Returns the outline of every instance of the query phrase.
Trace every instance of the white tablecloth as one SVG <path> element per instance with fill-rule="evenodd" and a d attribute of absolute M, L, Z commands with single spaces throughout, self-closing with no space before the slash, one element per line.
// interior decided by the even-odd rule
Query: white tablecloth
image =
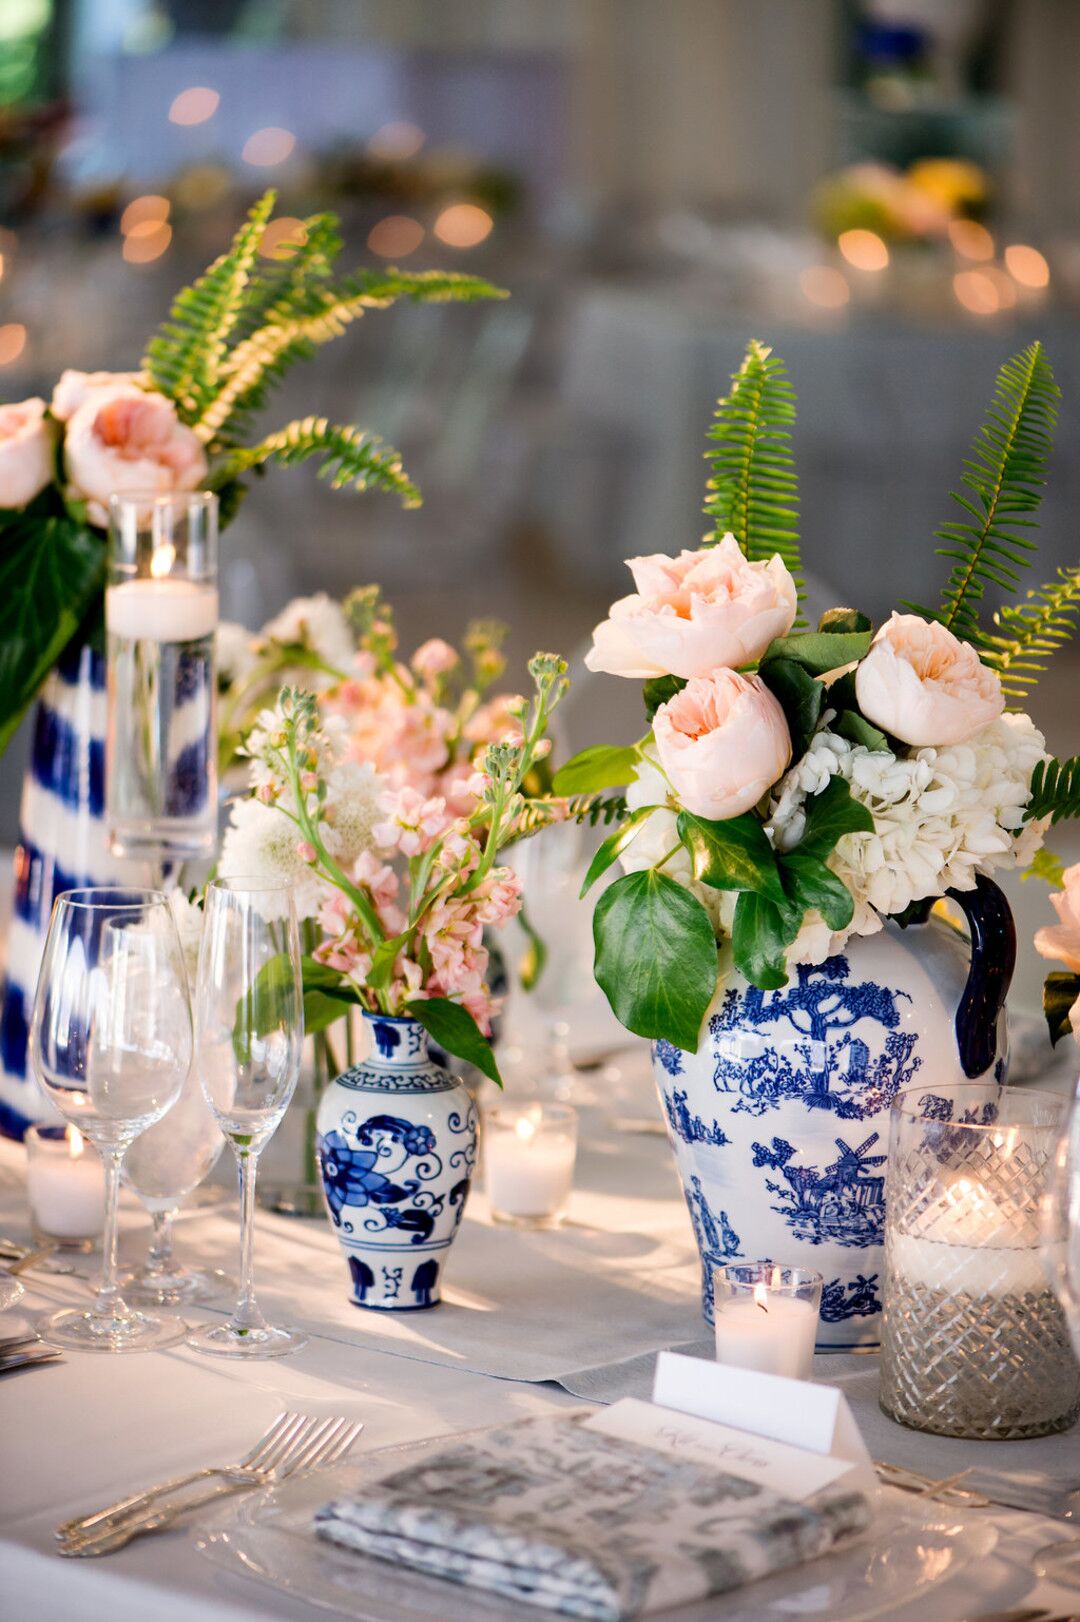
<path fill-rule="evenodd" d="M 268 1617 L 308 1622 L 325 1613 L 204 1563 L 182 1529 L 141 1540 L 107 1559 L 75 1563 L 56 1557 L 52 1533 L 58 1521 L 134 1487 L 207 1462 L 240 1456 L 283 1407 L 363 1419 L 365 1449 L 579 1405 L 556 1381 L 590 1365 L 690 1339 L 700 1333 L 688 1226 L 661 1140 L 613 1132 L 604 1109 L 583 1112 L 585 1143 L 570 1227 L 561 1235 L 524 1235 L 487 1226 L 482 1200 L 470 1211 L 450 1267 L 449 1305 L 393 1326 L 345 1305 L 345 1276 L 331 1234 L 320 1225 L 260 1215 L 256 1254 L 265 1302 L 270 1313 L 304 1321 L 313 1334 L 307 1349 L 292 1358 L 241 1366 L 206 1359 L 186 1349 L 119 1358 L 84 1353 L 2 1380 L 0 1493 L 0 1617 L 5 1622 L 229 1622 Z M 899 1622 L 952 1622 L 1025 1602 L 1068 1612 L 1076 1597 L 1035 1582 L 1029 1556 L 1041 1545 L 1071 1533 L 1063 1524 L 1015 1512 L 985 1511 L 1000 1529 L 996 1554 L 919 1604 L 894 1614 Z M 188 1256 L 224 1261 L 235 1244 L 235 1209 L 228 1205 L 181 1220 L 177 1240 Z M 22 1150 L 4 1143 L 0 1147 L 0 1232 L 25 1234 L 21 1184 Z M 85 1299 L 85 1284 L 35 1273 L 20 1311 Z M 1057 1440 L 1062 1474 L 1080 1464 L 1076 1433 Z M 124 1247 L 133 1258 L 146 1233 L 129 1212 Z M 980 1444 L 978 1462 L 990 1465 L 992 1446 Z"/>

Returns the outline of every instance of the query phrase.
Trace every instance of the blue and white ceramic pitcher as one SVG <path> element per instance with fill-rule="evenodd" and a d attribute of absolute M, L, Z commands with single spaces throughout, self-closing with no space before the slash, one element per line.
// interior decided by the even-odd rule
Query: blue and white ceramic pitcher
<path fill-rule="evenodd" d="M 881 1307 L 885 1180 L 890 1106 L 898 1089 L 915 1085 L 931 1095 L 945 1083 L 991 1075 L 1003 1080 L 1007 1057 L 1003 1006 L 1015 958 L 1015 934 L 1007 903 L 997 886 L 981 878 L 976 890 L 952 896 L 969 918 L 970 939 L 940 919 L 901 927 L 889 921 L 879 935 L 850 939 L 843 953 L 817 966 L 797 968 L 783 990 L 762 993 L 733 970 L 723 977 L 703 1026 L 700 1048 L 692 1055 L 663 1042 L 654 1045 L 654 1070 L 702 1261 L 704 1318 L 713 1320 L 712 1269 L 730 1260 L 768 1260 L 817 1269 L 824 1277 L 818 1347 L 837 1350 L 878 1343 Z"/>

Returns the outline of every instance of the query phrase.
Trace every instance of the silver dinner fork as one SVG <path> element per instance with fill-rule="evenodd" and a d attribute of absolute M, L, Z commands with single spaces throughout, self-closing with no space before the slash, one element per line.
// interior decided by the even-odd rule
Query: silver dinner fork
<path fill-rule="evenodd" d="M 227 1479 L 197 1495 L 147 1513 L 138 1511 L 107 1523 L 98 1532 L 61 1542 L 58 1552 L 67 1557 L 94 1557 L 113 1552 L 140 1535 L 169 1527 L 180 1515 L 231 1494 L 258 1486 L 274 1485 L 298 1474 L 337 1463 L 350 1449 L 363 1428 L 361 1423 L 338 1418 L 322 1421 L 306 1421 L 302 1439 L 294 1438 L 269 1467 L 245 1474 L 244 1478 Z"/>
<path fill-rule="evenodd" d="M 55 1537 L 65 1539 L 91 1531 L 121 1515 L 138 1511 L 149 1506 L 157 1498 L 171 1494 L 206 1478 L 223 1476 L 235 1479 L 271 1467 L 279 1447 L 294 1440 L 303 1425 L 316 1423 L 295 1412 L 283 1411 L 246 1456 L 236 1463 L 202 1468 L 157 1484 L 61 1524 L 56 1528 Z"/>

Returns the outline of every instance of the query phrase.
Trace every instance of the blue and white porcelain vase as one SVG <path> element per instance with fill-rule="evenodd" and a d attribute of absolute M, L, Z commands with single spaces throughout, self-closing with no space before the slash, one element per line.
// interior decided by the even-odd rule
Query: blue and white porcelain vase
<path fill-rule="evenodd" d="M 799 966 L 781 991 L 761 992 L 733 970 L 722 977 L 695 1054 L 662 1042 L 654 1044 L 654 1070 L 702 1261 L 704 1317 L 713 1322 L 712 1269 L 729 1261 L 766 1259 L 817 1269 L 824 1279 L 818 1349 L 839 1350 L 878 1344 L 883 1280 L 884 1197 L 890 1106 L 898 1089 L 915 1085 L 931 1095 L 944 1084 L 991 1075 L 1003 1080 L 1007 1059 L 1004 1002 L 1015 958 L 1015 934 L 1007 903 L 997 887 L 981 878 L 975 891 L 952 896 L 967 915 L 971 939 L 938 918 L 903 928 L 889 921 L 877 936 L 850 938 L 843 953 L 817 966 Z"/>
<path fill-rule="evenodd" d="M 461 1220 L 476 1162 L 477 1112 L 467 1088 L 429 1055 L 427 1032 L 417 1020 L 364 1013 L 373 1043 L 370 1055 L 341 1074 L 323 1093 L 317 1115 L 317 1152 L 327 1210 L 348 1265 L 353 1303 L 365 1309 L 400 1312 L 435 1307 L 441 1298 L 442 1271 Z"/>
<path fill-rule="evenodd" d="M 142 866 L 120 862 L 110 854 L 104 821 L 106 701 L 106 664 L 104 654 L 85 644 L 71 644 L 47 679 L 35 711 L 30 757 L 21 797 L 19 844 L 15 852 L 13 909 L 0 1014 L 0 1132 L 19 1139 L 32 1120 L 58 1120 L 27 1068 L 28 1027 L 40 961 L 54 897 L 72 887 L 143 880 Z"/>

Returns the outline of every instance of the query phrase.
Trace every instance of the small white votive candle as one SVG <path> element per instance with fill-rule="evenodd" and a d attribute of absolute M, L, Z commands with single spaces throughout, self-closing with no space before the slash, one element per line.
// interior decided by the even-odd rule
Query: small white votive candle
<path fill-rule="evenodd" d="M 165 643 L 184 643 L 196 641 L 214 634 L 218 619 L 218 591 L 212 583 L 165 575 L 159 578 L 143 577 L 108 586 L 106 593 L 106 624 L 109 632 L 120 638 Z"/>
<path fill-rule="evenodd" d="M 486 1183 L 493 1221 L 528 1227 L 550 1227 L 558 1224 L 571 1190 L 577 1143 L 577 1117 L 575 1109 L 565 1104 L 536 1102 L 521 1106 L 499 1105 L 485 1112 L 483 1146 Z"/>
<path fill-rule="evenodd" d="M 733 1264 L 714 1270 L 716 1359 L 720 1363 L 798 1379 L 809 1379 L 818 1326 L 822 1275 L 806 1269 L 764 1263 Z"/>
<path fill-rule="evenodd" d="M 25 1136 L 28 1158 L 28 1196 L 33 1237 L 40 1242 L 54 1242 L 63 1247 L 89 1250 L 104 1227 L 104 1170 L 99 1156 L 74 1125 L 66 1126 L 30 1126 Z"/>

